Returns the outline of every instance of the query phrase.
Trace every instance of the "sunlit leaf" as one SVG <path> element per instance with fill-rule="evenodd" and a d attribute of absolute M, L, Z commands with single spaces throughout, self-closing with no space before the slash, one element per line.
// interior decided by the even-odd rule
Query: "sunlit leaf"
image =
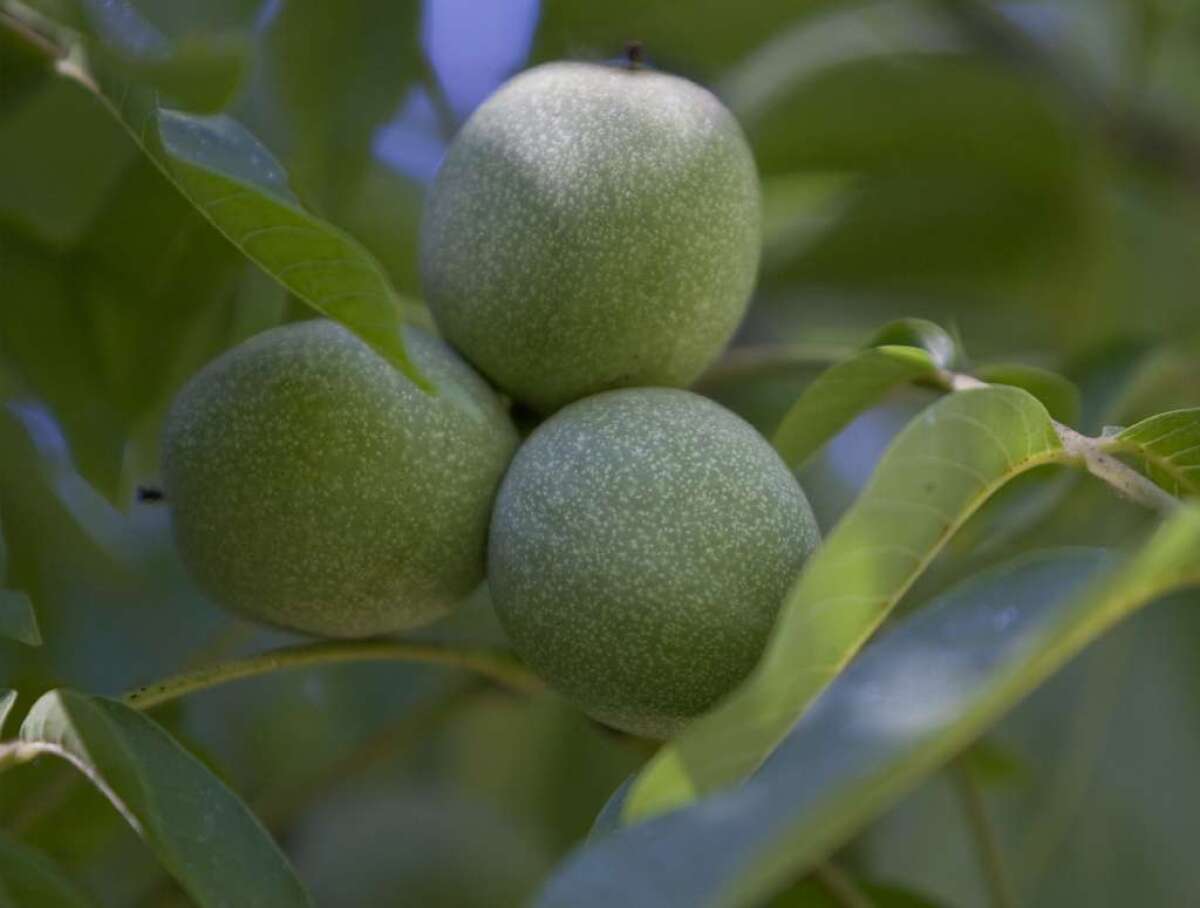
<path fill-rule="evenodd" d="M 0 735 L 3 734 L 5 723 L 15 703 L 17 697 L 17 693 L 10 689 L 2 689 L 0 692 Z"/>
<path fill-rule="evenodd" d="M 954 532 L 998 489 L 1015 477 L 1038 466 L 1067 459 L 1044 406 L 1020 389 L 996 387 L 957 392 L 930 406 L 895 439 L 863 493 L 807 565 L 789 595 L 762 660 L 749 678 L 712 712 L 696 720 L 650 762 L 633 789 L 625 816 L 632 821 L 686 803 L 697 795 L 739 781 L 757 768 L 819 693 L 839 673 Z"/>
<path fill-rule="evenodd" d="M 0 834 L 0 908 L 95 908 L 95 904 L 57 865 L 41 852 Z"/>
<path fill-rule="evenodd" d="M 1200 495 L 1200 408 L 1168 412 L 1148 418 L 1120 432 L 1109 444 L 1109 451 L 1133 457 L 1142 464 L 1148 476 L 1173 495 Z"/>
<path fill-rule="evenodd" d="M 67 759 L 99 788 L 145 841 L 160 862 L 201 908 L 252 905 L 262 908 L 294 908 L 312 903 L 278 846 L 238 797 L 155 723 L 122 703 L 63 690 L 50 692 L 35 703 L 21 728 L 20 740 L 28 755 L 45 752 Z"/>
<path fill-rule="evenodd" d="M 108 70 L 96 73 L 100 93 L 146 153 L 205 216 L 247 256 L 303 300 L 322 313 L 346 325 L 423 387 L 428 387 L 409 360 L 404 348 L 398 300 L 378 262 L 349 235 L 305 211 L 288 188 L 286 174 L 268 151 L 237 122 L 226 116 L 201 117 L 158 108 L 153 92 L 120 79 Z"/>
<path fill-rule="evenodd" d="M 771 440 L 786 463 L 793 468 L 798 467 L 860 414 L 883 400 L 891 390 L 917 379 L 935 375 L 939 369 L 926 351 L 909 346 L 885 346 L 866 350 L 829 368 L 810 384 L 787 412 Z"/>
<path fill-rule="evenodd" d="M 1169 518 L 1136 553 L 1114 566 L 1112 556 L 1089 549 L 1035 554 L 973 578 L 893 628 L 836 679 L 757 774 L 740 787 L 714 795 L 680 811 L 598 837 L 572 859 L 546 889 L 538 908 L 601 906 L 752 906 L 810 867 L 933 770 L 943 764 L 1093 640 L 1136 609 L 1168 593 L 1200 583 L 1200 509 L 1187 506 Z"/>
<path fill-rule="evenodd" d="M 935 365 L 941 368 L 951 368 L 957 365 L 962 356 L 954 337 L 934 322 L 918 318 L 902 318 L 889 323 L 880 328 L 867 343 L 867 347 L 899 346 L 914 347 L 926 351 Z"/>

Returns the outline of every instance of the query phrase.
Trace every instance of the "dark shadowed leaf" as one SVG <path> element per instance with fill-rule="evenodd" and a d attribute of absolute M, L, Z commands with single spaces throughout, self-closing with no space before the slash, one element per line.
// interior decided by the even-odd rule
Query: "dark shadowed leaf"
<path fill-rule="evenodd" d="M 0 116 L 6 115 L 21 104 L 35 91 L 45 83 L 54 60 L 53 49 L 18 33 L 15 28 L 0 28 L 0 85 L 4 86 L 0 94 Z"/>
<path fill-rule="evenodd" d="M 33 646 L 40 645 L 42 641 L 32 604 L 25 593 L 5 587 L 8 580 L 8 552 L 2 525 L 0 525 L 0 635 Z M 2 728 L 4 716 L 11 707 L 14 694 L 9 690 L 0 695 L 0 732 Z"/>
<path fill-rule="evenodd" d="M 68 760 L 99 788 L 145 841 L 162 865 L 201 908 L 240 906 L 252 908 L 295 908 L 312 904 L 282 852 L 240 799 L 154 722 L 119 702 L 61 690 L 48 693 L 35 703 L 21 728 L 21 745 L 31 753 L 47 752 Z"/>
<path fill-rule="evenodd" d="M 25 593 L 8 589 L 0 589 L 0 635 L 33 646 L 41 646 L 42 640 L 31 601 Z"/>
<path fill-rule="evenodd" d="M 121 128 L 83 85 L 54 77 L 44 83 L 16 110 L 0 120 L 0 219 L 7 230 L 59 250 L 69 248 L 86 233 L 114 183 L 138 154 Z"/>
<path fill-rule="evenodd" d="M 803 69 L 799 78 L 778 78 L 771 96 L 756 103 L 746 125 L 764 174 L 833 173 L 858 177 L 839 201 L 839 216 L 821 236 L 794 248 L 790 257 L 775 249 L 767 278 L 777 283 L 972 294 L 1062 265 L 1067 251 L 1086 239 L 1085 199 L 1089 198 L 1089 170 L 1081 159 L 1082 142 L 1040 84 L 971 57 L 929 53 L 886 54 L 882 48 L 873 55 L 849 55 L 812 70 L 801 56 L 795 64 Z"/>
<path fill-rule="evenodd" d="M 0 835 L 0 908 L 95 908 L 95 903 L 55 863 L 42 853 L 4 835 Z"/>
<path fill-rule="evenodd" d="M 292 130 L 291 153 L 287 156 L 295 183 L 306 198 L 313 197 L 327 214 L 339 215 L 356 195 L 372 158 L 372 144 L 377 128 L 396 113 L 415 79 L 422 73 L 419 19 L 422 5 L 414 0 L 308 0 L 302 3 L 286 3 L 269 29 L 266 45 L 268 64 L 279 86 L 283 114 Z"/>

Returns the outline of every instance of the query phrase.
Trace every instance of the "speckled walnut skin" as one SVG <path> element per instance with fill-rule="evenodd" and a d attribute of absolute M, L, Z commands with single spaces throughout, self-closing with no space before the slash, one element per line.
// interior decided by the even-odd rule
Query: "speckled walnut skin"
<path fill-rule="evenodd" d="M 201 587 L 220 603 L 260 621 L 325 636 L 350 637 L 390 632 L 426 623 L 448 612 L 482 580 L 487 527 L 495 491 L 517 445 L 516 433 L 497 397 L 477 374 L 441 341 L 411 327 L 405 336 L 415 364 L 439 388 L 437 396 L 428 396 L 355 336 L 332 322 L 320 320 L 290 325 L 263 333 L 213 361 L 186 385 L 169 411 L 164 433 L 164 482 L 179 552 Z"/>
<path fill-rule="evenodd" d="M 478 368 L 513 397 L 544 413 L 597 391 L 628 386 L 687 386 L 717 356 L 740 322 L 755 281 L 761 247 L 760 189 L 752 154 L 735 119 L 710 92 L 686 80 L 646 69 L 578 63 L 554 63 L 531 69 L 506 83 L 470 117 L 450 147 L 427 202 L 422 233 L 421 265 L 425 294 L 441 332 Z"/>
<path fill-rule="evenodd" d="M 659 738 L 670 736 L 744 678 L 757 661 L 788 588 L 819 539 L 816 523 L 802 489 L 776 453 L 750 425 L 714 402 L 683 390 L 631 389 L 603 393 L 567 406 L 537 429 L 519 450 L 502 484 L 492 518 L 487 575 L 497 613 L 518 653 L 556 688 L 598 720 L 636 734 Z"/>

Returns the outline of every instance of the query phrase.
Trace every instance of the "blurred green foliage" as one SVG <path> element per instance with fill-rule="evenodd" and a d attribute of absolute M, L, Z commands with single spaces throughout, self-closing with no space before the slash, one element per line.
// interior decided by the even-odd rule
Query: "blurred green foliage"
<path fill-rule="evenodd" d="M 511 7 L 530 32 L 529 60 L 616 57 L 627 39 L 644 41 L 650 61 L 710 84 L 743 121 L 761 167 L 768 218 L 764 270 L 738 345 L 791 344 L 797 356 L 710 376 L 702 387 L 769 433 L 823 367 L 891 319 L 920 316 L 954 328 L 966 366 L 1025 387 L 1089 433 L 1200 402 L 1200 7 L 1181 0 L 915 0 L 705 3 L 548 1 Z M 31 8 L 89 33 L 103 4 L 83 0 L 0 2 L 0 520 L 7 563 L 0 585 L 31 597 L 45 643 L 39 648 L 0 638 L 0 686 L 20 692 L 9 734 L 41 693 L 58 686 L 111 695 L 153 678 L 294 638 L 241 624 L 202 599 L 177 564 L 161 507 L 135 501 L 134 488 L 156 483 L 158 422 L 175 389 L 204 362 L 251 334 L 308 312 L 229 243 L 153 165 L 93 91 L 55 72 L 53 52 L 72 37 Z M 521 905 L 584 836 L 607 797 L 647 756 L 637 743 L 597 727 L 550 695 L 519 699 L 437 668 L 340 666 L 229 686 L 162 709 L 154 716 L 258 813 L 322 905 Z M 164 105 L 207 113 L 225 107 L 285 164 L 296 197 L 375 255 L 399 295 L 419 297 L 415 250 L 426 171 L 395 166 L 410 144 L 441 148 L 455 125 L 444 88 L 470 71 L 469 51 L 432 53 L 416 0 L 134 0 L 160 39 L 139 44 L 137 32 L 100 33 L 95 59 L 159 91 Z M 994 729 L 985 746 L 1005 771 L 978 775 L 1023 906 L 1189 905 L 1200 888 L 1193 856 L 1200 693 L 1195 594 L 1181 594 L 1121 627 Z M 33 762 L 0 776 L 0 905 L 186 905 L 149 851 L 103 798 L 59 763 Z M 1129 546 L 1150 518 L 1091 482 L 1049 472 L 1033 474 L 979 512 L 901 605 L 914 610 L 957 579 L 1031 549 L 1066 545 Z M 987 896 L 947 776 L 938 773 L 837 855 L 878 905 L 986 905 Z M 891 439 L 934 393 L 903 388 L 849 424 L 800 473 L 826 530 L 845 511 Z M 430 636 L 493 643 L 499 635 L 483 595 Z M 773 905 L 836 905 L 820 881 L 805 878 Z M 480 39 L 466 14 L 458 24 L 465 49 Z"/>

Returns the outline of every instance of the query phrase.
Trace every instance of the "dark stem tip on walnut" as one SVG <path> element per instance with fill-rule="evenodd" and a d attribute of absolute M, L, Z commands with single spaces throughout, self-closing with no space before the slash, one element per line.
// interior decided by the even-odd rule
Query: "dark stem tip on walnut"
<path fill-rule="evenodd" d="M 625 60 L 628 67 L 632 69 L 639 69 L 643 64 L 645 59 L 643 42 L 639 40 L 629 40 L 625 42 L 624 51 Z"/>
<path fill-rule="evenodd" d="M 166 497 L 165 493 L 161 488 L 150 486 L 138 486 L 136 490 L 136 498 L 138 502 L 149 503 L 156 503 L 164 501 Z"/>

